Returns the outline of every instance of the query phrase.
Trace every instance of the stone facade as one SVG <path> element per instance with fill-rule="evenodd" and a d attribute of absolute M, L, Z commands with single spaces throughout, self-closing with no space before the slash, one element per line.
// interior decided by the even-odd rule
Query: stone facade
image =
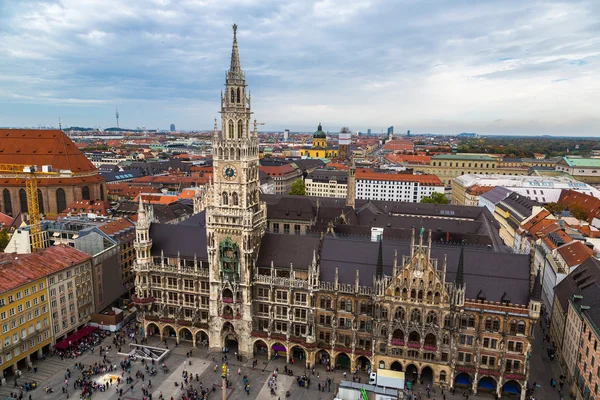
<path fill-rule="evenodd" d="M 475 283 L 473 276 L 464 273 L 464 250 L 454 249 L 453 274 L 447 272 L 447 257 L 432 258 L 432 232 L 415 235 L 415 229 L 403 255 L 394 254 L 393 264 L 383 265 L 383 242 L 379 240 L 377 263 L 373 260 L 374 278 L 363 279 L 358 269 L 347 276 L 351 267 L 339 260 L 340 269 L 327 266 L 322 256 L 327 238 L 304 234 L 300 223 L 296 234 L 265 233 L 267 222 L 266 206 L 258 197 L 258 142 L 256 131 L 249 133 L 250 104 L 239 62 L 235 33 L 231 64 L 227 75 L 226 95 L 221 98 L 223 134 L 215 130 L 213 137 L 214 161 L 214 183 L 208 190 L 209 201 L 205 210 L 206 253 L 202 254 L 203 238 L 195 238 L 193 244 L 186 244 L 186 254 L 180 254 L 166 233 L 170 228 L 164 225 L 150 237 L 150 220 L 141 202 L 136 229 L 136 294 L 134 301 L 139 307 L 138 317 L 147 333 L 184 340 L 216 350 L 226 347 L 248 358 L 277 353 L 312 368 L 315 364 L 365 370 L 387 369 L 408 371 L 408 379 L 420 379 L 447 387 L 464 385 L 475 392 L 481 389 L 500 394 L 513 387 L 524 400 L 533 327 L 540 314 L 540 289 L 530 295 L 528 280 L 515 294 L 514 303 L 506 292 L 487 300 L 484 293 L 467 295 L 468 280 Z M 270 266 L 257 256 L 290 253 L 294 263 L 270 260 Z M 268 221 L 271 231 L 279 218 L 288 214 L 303 217 L 308 210 L 292 209 Z M 153 249 L 155 239 L 163 244 L 161 248 Z M 180 234 L 190 227 L 181 227 Z M 354 180 L 353 164 L 350 176 Z"/>

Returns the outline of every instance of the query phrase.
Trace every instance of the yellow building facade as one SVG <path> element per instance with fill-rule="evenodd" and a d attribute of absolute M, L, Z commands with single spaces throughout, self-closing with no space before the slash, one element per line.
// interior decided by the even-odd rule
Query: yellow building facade
<path fill-rule="evenodd" d="M 331 146 L 327 147 L 327 138 L 325 133 L 322 129 L 322 125 L 319 123 L 317 131 L 313 134 L 312 145 L 311 147 L 300 148 L 300 155 L 304 157 L 311 158 L 337 158 L 339 155 L 339 148 Z"/>
<path fill-rule="evenodd" d="M 43 348 L 47 346 L 46 350 L 50 347 L 52 340 L 52 335 L 48 305 L 47 278 L 45 276 L 0 294 L 0 315 L 2 350 L 0 357 L 0 369 L 2 373 L 1 377 L 16 375 L 17 371 L 25 369 L 31 364 L 32 358 L 41 357 Z"/>

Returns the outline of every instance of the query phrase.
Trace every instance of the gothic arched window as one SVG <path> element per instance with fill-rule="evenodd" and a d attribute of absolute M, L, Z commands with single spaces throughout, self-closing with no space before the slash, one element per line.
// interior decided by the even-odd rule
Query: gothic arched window
<path fill-rule="evenodd" d="M 232 87 L 230 92 L 231 94 L 231 103 L 235 103 L 235 93 L 233 88 Z"/>
<path fill-rule="evenodd" d="M 103 201 L 104 201 L 104 188 L 102 184 L 100 186 L 100 200 Z"/>
<path fill-rule="evenodd" d="M 27 197 L 26 193 L 24 189 L 20 189 L 19 191 L 20 209 L 21 212 L 28 212 Z"/>
<path fill-rule="evenodd" d="M 402 307 L 398 307 L 395 312 L 395 320 L 403 321 L 405 317 L 405 312 L 403 308 Z"/>
<path fill-rule="evenodd" d="M 63 211 L 66 207 L 67 206 L 66 201 L 66 196 L 65 191 L 61 188 L 60 188 L 56 190 L 56 196 L 57 212 L 59 213 Z"/>
<path fill-rule="evenodd" d="M 238 138 L 242 138 L 243 127 L 243 123 L 241 119 L 238 121 L 237 128 L 237 136 Z"/>
<path fill-rule="evenodd" d="M 411 313 L 411 321 L 419 323 L 421 322 L 421 314 L 419 310 L 415 309 L 413 309 Z"/>
<path fill-rule="evenodd" d="M 238 196 L 237 192 L 234 192 L 232 195 L 232 205 L 237 206 L 238 204 Z"/>
<path fill-rule="evenodd" d="M 228 124 L 228 138 L 233 139 L 234 137 L 234 124 L 232 120 L 230 120 Z"/>
<path fill-rule="evenodd" d="M 4 189 L 3 192 L 4 212 L 7 214 L 12 215 L 13 212 L 12 209 L 11 193 L 8 189 Z"/>
<path fill-rule="evenodd" d="M 224 205 L 228 205 L 228 196 L 227 192 L 223 192 L 222 195 L 222 204 Z"/>
<path fill-rule="evenodd" d="M 236 159 L 239 160 L 241 159 L 241 150 L 238 148 L 236 151 Z"/>
<path fill-rule="evenodd" d="M 237 88 L 237 103 L 241 103 L 241 97 L 240 88 Z"/>
<path fill-rule="evenodd" d="M 90 191 L 88 186 L 84 186 L 82 189 L 82 199 L 85 200 L 90 200 Z"/>
<path fill-rule="evenodd" d="M 37 191 L 39 208 L 39 212 L 40 214 L 44 214 L 44 207 L 42 191 L 39 188 Z"/>

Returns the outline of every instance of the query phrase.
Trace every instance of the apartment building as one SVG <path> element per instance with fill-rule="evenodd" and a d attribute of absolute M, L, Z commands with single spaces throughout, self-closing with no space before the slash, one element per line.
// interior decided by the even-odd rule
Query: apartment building
<path fill-rule="evenodd" d="M 398 173 L 394 173 L 376 172 L 370 169 L 360 168 L 356 168 L 356 199 L 369 200 L 399 201 L 402 202 L 420 202 L 423 196 L 430 196 L 433 192 L 444 193 L 444 184 L 434 175 L 417 175 Z"/>
<path fill-rule="evenodd" d="M 63 269 L 48 275 L 48 287 L 53 330 L 53 343 L 60 341 L 87 323 L 94 310 L 94 301 L 92 281 L 91 258 L 86 254 L 66 246 L 63 252 L 72 253 L 80 258 L 80 262 L 63 265 Z"/>
<path fill-rule="evenodd" d="M 305 179 L 306 195 L 318 197 L 339 198 L 345 198 L 347 194 L 348 180 L 348 172 L 344 171 L 332 170 L 318 169 L 307 175 Z"/>
<path fill-rule="evenodd" d="M 21 370 L 31 365 L 32 359 L 39 358 L 43 353 L 48 351 L 53 342 L 52 317 L 50 312 L 49 277 L 60 271 L 70 269 L 71 265 L 78 266 L 89 264 L 90 257 L 86 254 L 67 246 L 55 246 L 33 254 L 16 254 L 0 253 L 0 274 L 4 277 L 0 281 L 0 322 L 2 326 L 2 332 L 0 336 L 2 351 L 0 355 L 0 378 L 15 375 Z M 66 305 L 70 302 L 65 300 Z"/>
<path fill-rule="evenodd" d="M 292 164 L 287 164 L 268 166 L 261 165 L 259 170 L 265 173 L 273 179 L 275 186 L 275 194 L 288 194 L 293 182 L 302 177 L 302 172 L 295 164 L 291 163 Z"/>

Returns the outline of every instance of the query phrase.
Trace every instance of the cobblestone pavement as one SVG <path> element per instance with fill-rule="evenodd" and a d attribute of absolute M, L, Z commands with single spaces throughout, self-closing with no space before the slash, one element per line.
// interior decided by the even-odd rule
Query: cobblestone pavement
<path fill-rule="evenodd" d="M 316 365 L 314 373 L 297 364 L 292 366 L 293 376 L 285 376 L 283 372 L 286 365 L 284 356 L 270 361 L 264 356 L 257 356 L 258 365 L 253 370 L 252 359 L 243 359 L 240 363 L 229 354 L 228 361 L 230 386 L 226 393 L 226 400 L 251 399 L 286 399 L 285 392 L 290 391 L 290 400 L 306 400 L 307 395 L 313 400 L 332 400 L 337 392 L 337 385 L 343 378 L 343 371 L 327 372 L 324 366 Z M 191 386 L 196 390 L 202 384 L 204 388 L 216 386 L 216 390 L 210 394 L 209 399 L 222 399 L 221 384 L 221 353 L 211 352 L 204 348 L 192 348 L 191 343 L 184 342 L 175 347 L 175 340 L 171 338 L 168 342 L 169 354 L 165 361 L 171 370 L 166 374 L 160 372 L 154 377 L 146 376 L 144 381 L 135 378 L 135 371 L 144 367 L 138 362 L 133 365 L 131 375 L 134 379 L 133 392 L 129 391 L 130 386 L 124 387 L 123 400 L 143 400 L 142 387 L 148 388 L 148 377 L 152 384 L 151 391 L 153 400 L 158 399 L 161 392 L 166 400 L 172 398 L 179 399 L 183 393 L 180 387 L 175 387 L 175 382 L 182 382 L 182 373 L 184 369 L 194 375 L 198 374 L 200 380 L 191 382 Z M 73 367 L 76 361 L 87 365 L 102 361 L 96 350 L 95 354 L 87 353 L 75 360 L 71 359 L 60 360 L 57 356 L 41 361 L 34 361 L 34 365 L 38 367 L 37 373 L 25 372 L 18 382 L 23 383 L 34 380 L 38 382 L 38 389 L 23 394 L 26 400 L 31 396 L 32 400 L 62 400 L 68 397 L 60 391 L 64 381 L 66 369 L 70 368 L 73 373 L 69 383 L 69 398 L 79 399 L 79 390 L 73 391 L 72 382 L 81 376 Z M 539 386 L 533 396 L 538 400 L 559 400 L 559 394 L 549 386 L 550 377 L 559 378 L 560 368 L 556 361 L 549 361 L 540 332 L 540 323 L 536 328 L 536 339 L 533 346 L 531 382 L 536 381 Z M 464 400 L 463 390 L 457 390 L 454 396 L 446 391 L 443 396 L 440 388 L 434 388 L 430 398 L 437 400 Z M 91 399 L 104 400 L 115 400 L 120 399 L 114 385 L 107 392 L 95 392 Z M 0 387 L 0 399 L 7 397 L 15 390 L 13 377 L 8 377 L 6 386 Z M 279 371 L 275 396 L 271 395 L 267 382 L 275 369 Z M 305 373 L 311 380 L 309 389 L 299 387 L 295 377 Z M 124 358 L 117 355 L 114 347 L 108 355 L 109 362 L 118 364 Z M 490 399 L 494 397 L 491 393 L 480 392 L 475 396 L 470 395 L 469 399 Z M 425 387 L 417 383 L 413 393 L 425 399 Z M 164 342 L 160 343 L 158 338 L 148 338 L 148 346 L 165 347 Z M 318 391 L 319 383 L 324 385 L 327 379 L 332 379 L 331 390 Z M 245 393 L 243 381 L 244 374 L 248 377 L 250 385 L 250 394 Z M 357 375 L 363 383 L 368 381 L 367 372 L 361 372 Z M 51 386 L 56 392 L 46 395 L 44 386 Z M 192 355 L 189 360 L 190 364 L 184 365 L 186 361 L 186 353 L 192 349 Z M 108 345 L 112 339 L 107 337 L 103 344 Z M 215 373 L 214 365 L 218 366 Z M 120 370 L 115 375 L 122 374 Z M 98 376 L 98 381 L 104 377 Z M 349 380 L 351 375 L 347 371 Z"/>

